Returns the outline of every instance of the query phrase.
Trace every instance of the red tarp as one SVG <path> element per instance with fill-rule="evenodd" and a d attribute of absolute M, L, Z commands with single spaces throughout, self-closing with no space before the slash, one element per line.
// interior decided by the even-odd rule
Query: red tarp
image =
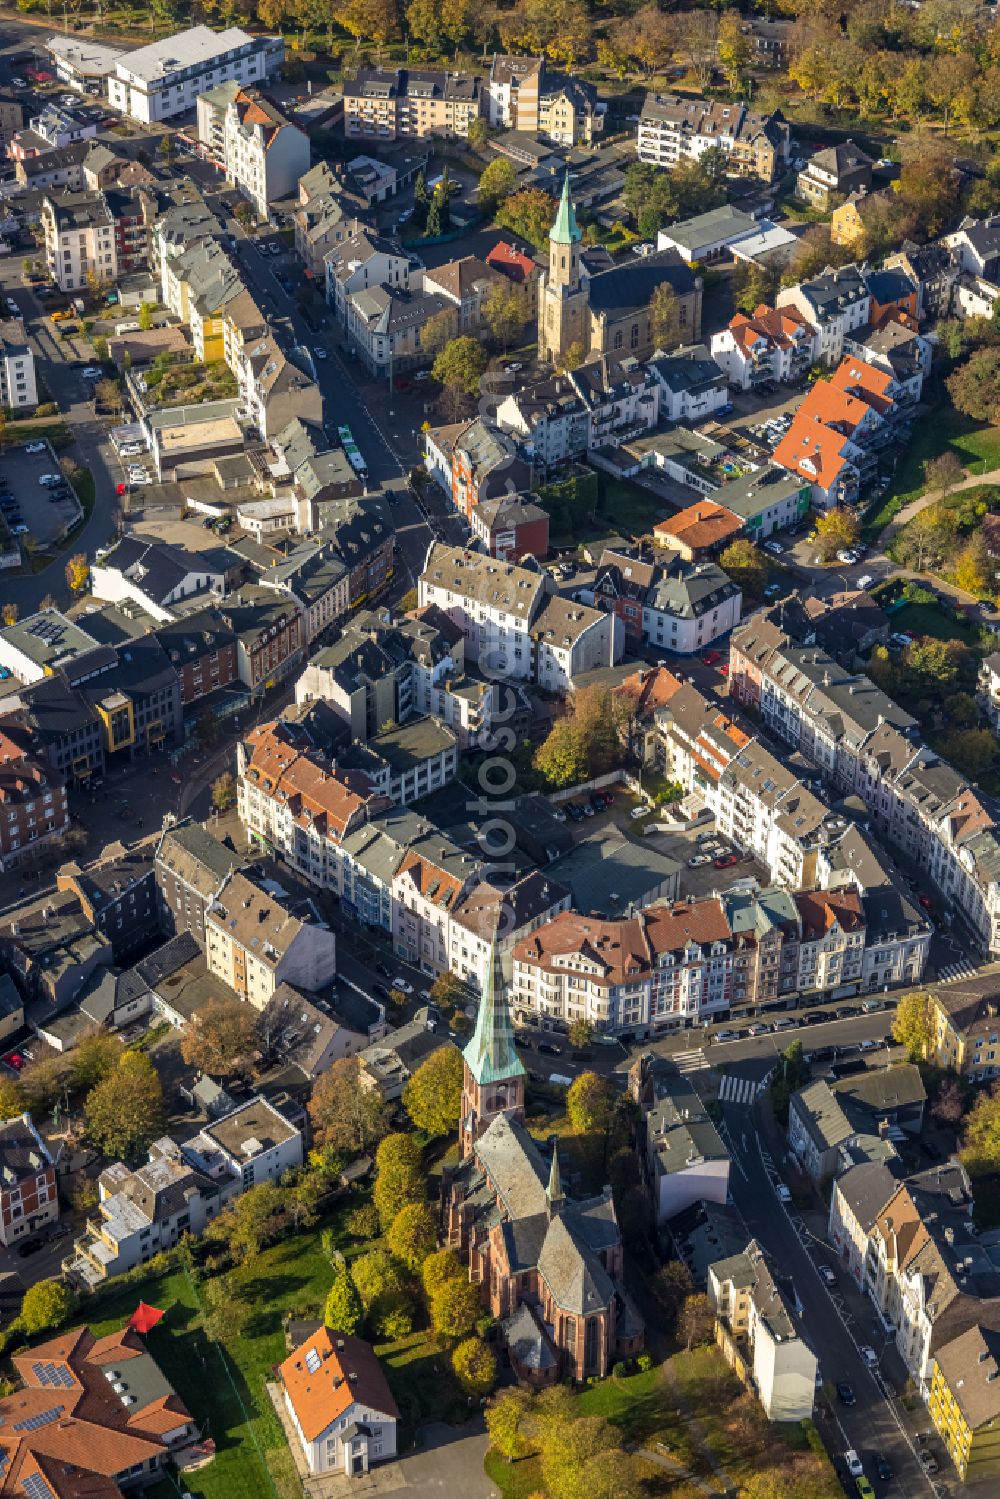
<path fill-rule="evenodd" d="M 157 1309 L 141 1301 L 127 1324 L 130 1328 L 141 1334 L 147 1334 L 165 1315 L 165 1311 Z"/>

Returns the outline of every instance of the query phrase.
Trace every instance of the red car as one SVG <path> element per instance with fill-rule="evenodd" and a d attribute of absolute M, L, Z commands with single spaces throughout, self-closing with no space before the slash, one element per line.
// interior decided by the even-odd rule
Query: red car
<path fill-rule="evenodd" d="M 929 911 L 933 909 L 933 903 L 930 897 L 924 894 L 918 896 L 919 904 L 925 909 Z"/>
<path fill-rule="evenodd" d="M 20 1054 L 15 1052 L 7 1056 L 4 1060 L 9 1067 L 18 1072 L 24 1067 L 24 1058 Z"/>
<path fill-rule="evenodd" d="M 720 674 L 724 677 L 728 677 L 729 673 L 729 668 L 728 664 L 724 664 L 719 668 Z"/>
<path fill-rule="evenodd" d="M 721 652 L 714 650 L 709 650 L 702 657 L 702 663 L 710 667 L 718 663 L 721 658 Z"/>
<path fill-rule="evenodd" d="M 736 853 L 730 853 L 719 857 L 713 862 L 716 869 L 724 869 L 729 868 L 737 864 L 738 860 Z"/>

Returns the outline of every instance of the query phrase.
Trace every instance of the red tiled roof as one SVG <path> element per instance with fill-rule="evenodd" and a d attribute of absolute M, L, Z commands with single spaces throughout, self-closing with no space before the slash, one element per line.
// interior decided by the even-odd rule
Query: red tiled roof
<path fill-rule="evenodd" d="M 847 461 L 844 451 L 847 440 L 843 435 L 818 421 L 797 416 L 773 455 L 775 463 L 828 490 L 835 483 Z"/>
<path fill-rule="evenodd" d="M 294 1410 L 299 1427 L 306 1442 L 313 1442 L 341 1415 L 356 1403 L 369 1408 L 379 1414 L 398 1419 L 398 1411 L 379 1361 L 370 1346 L 361 1339 L 332 1330 L 324 1326 L 290 1355 L 280 1367 L 280 1378 Z"/>
<path fill-rule="evenodd" d="M 517 283 L 522 283 L 530 279 L 538 268 L 531 257 L 506 241 L 499 241 L 486 256 L 486 263 Z"/>

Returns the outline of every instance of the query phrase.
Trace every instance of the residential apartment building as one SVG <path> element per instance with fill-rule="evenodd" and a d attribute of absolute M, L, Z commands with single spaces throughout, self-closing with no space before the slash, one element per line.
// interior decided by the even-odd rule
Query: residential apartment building
<path fill-rule="evenodd" d="M 369 777 L 360 771 L 329 769 L 315 752 L 301 749 L 279 721 L 259 726 L 237 744 L 237 808 L 247 835 L 273 851 L 312 884 L 339 891 L 342 885 L 340 847 L 347 835 L 359 829 L 373 812 L 387 805 L 386 799 L 376 792 Z"/>
<path fill-rule="evenodd" d="M 133 1170 L 120 1161 L 105 1169 L 99 1179 L 98 1218 L 89 1220 L 62 1267 L 70 1283 L 89 1288 L 143 1264 L 162 1251 L 175 1247 L 185 1236 L 199 1237 L 208 1225 L 235 1197 L 262 1181 L 279 1181 L 286 1171 L 303 1163 L 303 1136 L 267 1099 L 257 1096 L 208 1125 L 182 1145 L 165 1136 L 150 1146 L 148 1163 Z"/>
<path fill-rule="evenodd" d="M 919 742 L 915 720 L 864 677 L 852 676 L 821 650 L 795 645 L 776 625 L 764 621 L 737 629 L 731 642 L 730 691 L 734 699 L 758 706 L 765 724 L 845 793 L 858 795 L 868 806 L 875 828 L 918 867 L 925 869 L 944 896 L 961 912 L 987 952 L 1000 952 L 1000 839 L 991 814 L 960 775 Z"/>
<path fill-rule="evenodd" d="M 443 297 L 454 309 L 454 333 L 460 335 L 480 333 L 486 326 L 485 307 L 491 291 L 497 286 L 504 287 L 508 284 L 503 275 L 475 256 L 467 256 L 424 272 L 423 287 L 425 292 Z"/>
<path fill-rule="evenodd" d="M 167 934 L 191 933 L 202 950 L 205 944 L 205 915 L 228 878 L 241 864 L 239 857 L 198 823 L 187 821 L 164 828 L 155 852 L 154 869 L 160 925 Z"/>
<path fill-rule="evenodd" d="M 1000 1329 L 977 1324 L 937 1350 L 928 1403 L 929 1414 L 962 1481 L 995 1480 L 1000 1468 Z"/>
<path fill-rule="evenodd" d="M 29 1112 L 0 1122 L 0 1241 L 6 1249 L 33 1235 L 44 1226 L 57 1220 L 59 1216 L 58 1188 L 56 1178 L 56 1161 L 35 1126 Z"/>
<path fill-rule="evenodd" d="M 818 342 L 813 355 L 829 365 L 838 364 L 843 354 L 845 338 L 869 323 L 871 316 L 871 295 L 864 277 L 856 266 L 848 266 L 838 270 L 826 271 L 814 279 L 780 290 L 776 299 L 776 309 L 795 307 L 807 323 L 818 329 Z"/>
<path fill-rule="evenodd" d="M 628 1074 L 628 1093 L 639 1111 L 636 1146 L 652 1200 L 657 1225 L 663 1225 L 697 1202 L 725 1204 L 729 1194 L 730 1158 L 702 1100 L 688 1079 L 663 1059 L 646 1052 L 633 1061 Z"/>
<path fill-rule="evenodd" d="M 601 358 L 507 395 L 496 407 L 496 426 L 519 439 L 527 456 L 548 468 L 584 454 L 592 448 L 618 445 L 651 430 L 660 419 L 661 385 L 653 368 Z"/>
<path fill-rule="evenodd" d="M 233 86 L 233 95 L 223 106 L 218 89 L 198 99 L 200 137 L 204 111 L 206 129 L 212 136 L 218 129 L 217 118 L 221 113 L 222 155 L 227 181 L 235 185 L 254 207 L 260 220 L 269 220 L 271 204 L 295 195 L 299 180 L 309 170 L 311 149 L 307 133 L 288 120 L 258 89 Z"/>
<path fill-rule="evenodd" d="M 333 1473 L 349 1479 L 368 1473 L 372 1465 L 396 1458 L 399 1412 L 385 1376 L 372 1348 L 359 1338 L 322 1326 L 290 1354 L 278 1371 L 285 1408 L 299 1442 L 309 1473 L 315 1476 Z M 317 1376 L 321 1371 L 331 1379 L 332 1388 L 317 1400 Z"/>
<path fill-rule="evenodd" d="M 320 990 L 333 979 L 336 969 L 336 944 L 333 932 L 317 921 L 311 907 L 296 916 L 239 872 L 228 879 L 207 912 L 205 925 L 207 970 L 225 983 L 242 999 L 263 1011 L 283 981 L 312 992 Z"/>
<path fill-rule="evenodd" d="M 48 194 L 42 202 L 41 217 L 48 273 L 63 292 L 87 287 L 89 277 L 108 284 L 117 277 L 118 265 L 114 218 L 104 194 L 66 193 L 56 197 Z"/>
<path fill-rule="evenodd" d="M 28 752 L 31 747 L 31 734 L 12 726 L 0 730 L 0 870 L 6 871 L 15 867 L 28 852 L 64 834 L 70 825 L 66 787 L 62 775 L 43 759 Z"/>
<path fill-rule="evenodd" d="M 759 1244 L 752 1239 L 743 1253 L 711 1264 L 708 1274 L 708 1296 L 717 1317 L 717 1338 L 728 1361 L 760 1402 L 769 1421 L 799 1421 L 811 1419 L 816 1394 L 817 1358 L 801 1336 L 792 1306 L 780 1290 Z"/>
<path fill-rule="evenodd" d="M 743 390 L 750 390 L 767 381 L 793 383 L 802 379 L 818 354 L 819 333 L 795 306 L 773 308 L 761 303 L 752 314 L 736 313 L 726 328 L 712 335 L 711 355 L 732 384 Z"/>
<path fill-rule="evenodd" d="M 392 931 L 394 951 L 407 962 L 432 976 L 449 971 L 450 925 L 451 912 L 479 879 L 482 862 L 474 855 L 442 843 L 437 848 L 424 845 L 406 851 L 392 879 Z"/>
<path fill-rule="evenodd" d="M 549 545 L 550 518 L 548 512 L 533 501 L 516 496 L 486 499 L 474 506 L 470 518 L 472 535 L 480 541 L 489 555 L 502 561 L 519 562 L 529 555 L 541 560 L 548 555 Z"/>
<path fill-rule="evenodd" d="M 852 141 L 848 140 L 823 149 L 812 156 L 796 178 L 796 195 L 815 209 L 825 213 L 851 193 L 868 191 L 871 187 L 873 160 Z"/>
<path fill-rule="evenodd" d="M 118 57 L 113 75 L 108 76 L 108 95 L 110 103 L 125 115 L 146 124 L 175 117 L 195 108 L 198 96 L 227 80 L 250 86 L 259 84 L 279 70 L 284 58 L 284 43 L 280 36 L 252 36 L 235 26 L 216 33 L 201 24 Z"/>
<path fill-rule="evenodd" d="M 472 75 L 405 68 L 386 69 L 362 70 L 343 84 L 345 136 L 348 140 L 365 139 L 383 142 L 437 135 L 453 138 L 466 138 L 471 122 L 480 117 L 482 102 L 482 79 Z"/>
<path fill-rule="evenodd" d="M 19 318 L 0 321 L 0 404 L 16 412 L 25 409 L 34 407 L 38 402 L 34 355 L 27 337 L 24 322 Z"/>
<path fill-rule="evenodd" d="M 1000 986 L 993 975 L 984 973 L 959 980 L 953 984 L 935 986 L 928 990 L 927 998 L 932 1038 L 927 1053 L 929 1062 L 958 1074 L 970 1083 L 988 1082 L 1000 1076 Z"/>
<path fill-rule="evenodd" d="M 696 160 L 708 149 L 717 147 L 726 153 L 730 174 L 758 177 L 769 184 L 783 171 L 788 161 L 790 130 L 778 112 L 768 114 L 754 111 L 742 103 L 727 103 L 673 95 L 657 96 L 648 94 L 639 121 L 637 148 L 639 160 L 670 168 L 683 159 Z"/>
<path fill-rule="evenodd" d="M 405 291 L 409 286 L 410 261 L 395 242 L 377 236 L 367 229 L 361 229 L 329 250 L 325 257 L 325 278 L 326 300 L 342 323 L 347 324 L 349 303 L 354 294 L 366 290 L 380 290 L 391 293 Z"/>
<path fill-rule="evenodd" d="M 579 673 L 614 664 L 621 657 L 623 632 L 616 618 L 556 595 L 550 578 L 510 564 L 433 542 L 417 586 L 419 606 L 436 605 L 463 631 L 467 659 L 485 672 L 530 681 L 552 691 L 565 691 Z"/>
<path fill-rule="evenodd" d="M 551 72 L 544 58 L 495 54 L 483 91 L 483 112 L 492 126 L 530 136 L 539 135 L 565 146 L 591 145 L 604 128 L 607 105 L 598 99 L 596 88 L 582 79 Z"/>

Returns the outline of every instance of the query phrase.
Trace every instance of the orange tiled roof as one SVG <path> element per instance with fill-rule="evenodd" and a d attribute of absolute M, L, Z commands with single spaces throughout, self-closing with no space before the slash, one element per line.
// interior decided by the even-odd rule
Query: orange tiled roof
<path fill-rule="evenodd" d="M 462 888 L 462 882 L 419 853 L 409 850 L 396 873 L 396 878 L 407 877 L 419 893 L 435 904 L 447 908 L 456 900 Z"/>
<path fill-rule="evenodd" d="M 830 382 L 834 387 L 850 393 L 873 407 L 882 414 L 891 410 L 895 402 L 889 391 L 894 379 L 891 373 L 859 360 L 845 358 L 830 378 Z"/>
<path fill-rule="evenodd" d="M 562 913 L 514 945 L 514 959 L 540 967 L 546 971 L 563 971 L 558 959 L 566 955 L 578 953 L 598 965 L 600 972 L 588 975 L 591 981 L 612 986 L 638 978 L 650 972 L 659 953 L 681 951 L 689 941 L 703 945 L 731 938 L 731 929 L 720 900 L 712 898 L 690 903 L 682 902 L 675 907 L 657 906 L 620 921 L 586 917 L 574 912 Z"/>
<path fill-rule="evenodd" d="M 615 690 L 616 694 L 635 699 L 636 711 L 640 714 L 652 711 L 667 704 L 683 684 L 665 667 L 640 670 L 625 678 Z"/>
<path fill-rule="evenodd" d="M 810 418 L 829 427 L 838 426 L 850 436 L 869 414 L 869 403 L 826 379 L 816 380 L 800 405 L 796 414 L 797 419 Z"/>
<path fill-rule="evenodd" d="M 865 925 L 860 896 L 855 892 L 839 891 L 823 892 L 799 892 L 793 897 L 798 908 L 802 927 L 803 940 L 808 941 L 816 940 L 831 930 L 836 923 L 844 932 L 855 932 Z"/>
<path fill-rule="evenodd" d="M 774 308 L 761 303 L 750 316 L 738 312 L 729 324 L 729 328 L 742 351 L 746 354 L 758 338 L 765 338 L 779 347 L 790 347 L 794 333 L 811 329 L 811 324 L 796 308 L 789 306 Z"/>
<path fill-rule="evenodd" d="M 816 420 L 811 420 L 798 415 L 772 456 L 776 463 L 827 490 L 835 483 L 847 461 L 844 451 L 846 440 L 842 434 Z"/>
<path fill-rule="evenodd" d="M 315 1441 L 334 1421 L 356 1403 L 398 1420 L 398 1412 L 383 1371 L 371 1347 L 361 1339 L 329 1329 L 324 1326 L 290 1355 L 281 1366 L 279 1374 L 306 1442 Z"/>
<path fill-rule="evenodd" d="M 250 733 L 246 739 L 252 750 L 244 778 L 268 796 L 285 802 L 293 819 L 301 825 L 311 825 L 324 835 L 343 837 L 351 820 L 374 796 L 371 783 L 363 772 L 348 770 L 330 771 L 311 757 L 289 744 L 275 724 L 265 724 Z"/>
<path fill-rule="evenodd" d="M 700 549 L 719 544 L 743 528 L 743 521 L 727 508 L 709 500 L 699 500 L 671 517 L 654 525 L 654 538 L 676 540 L 693 549 Z"/>

